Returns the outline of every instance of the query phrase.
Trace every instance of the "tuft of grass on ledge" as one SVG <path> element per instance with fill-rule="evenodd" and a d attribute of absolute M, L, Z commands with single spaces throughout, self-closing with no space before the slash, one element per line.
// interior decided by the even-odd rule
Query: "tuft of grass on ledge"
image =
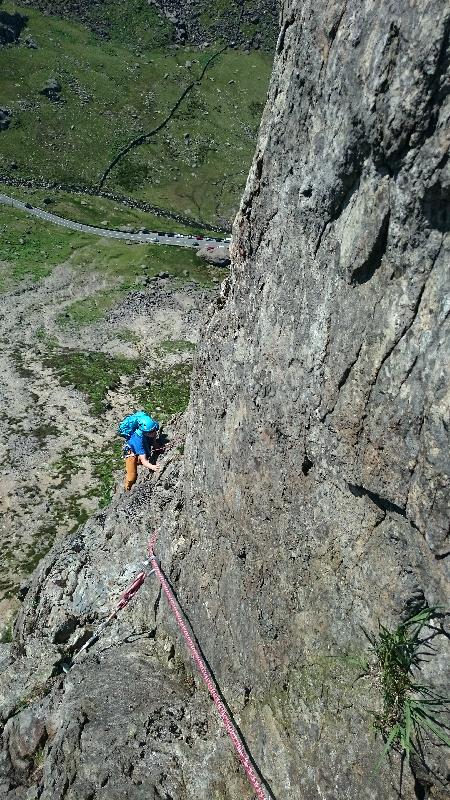
<path fill-rule="evenodd" d="M 182 340 L 168 339 L 161 342 L 158 346 L 157 350 L 162 352 L 162 354 L 167 353 L 174 353 L 191 352 L 195 351 L 197 346 L 194 342 L 187 340 Z"/>
<path fill-rule="evenodd" d="M 422 662 L 431 658 L 435 652 L 431 642 L 439 630 L 431 624 L 432 619 L 443 615 L 436 608 L 425 606 L 391 632 L 380 623 L 377 636 L 364 632 L 370 644 L 370 657 L 366 671 L 381 689 L 383 704 L 381 713 L 374 714 L 374 726 L 381 734 L 385 743 L 379 762 L 395 748 L 408 761 L 412 752 L 422 761 L 422 742 L 424 736 L 428 736 L 438 744 L 450 745 L 448 718 L 450 698 L 442 696 L 433 689 L 421 683 L 419 674 Z M 426 634 L 421 633 L 423 628 L 428 629 Z"/>

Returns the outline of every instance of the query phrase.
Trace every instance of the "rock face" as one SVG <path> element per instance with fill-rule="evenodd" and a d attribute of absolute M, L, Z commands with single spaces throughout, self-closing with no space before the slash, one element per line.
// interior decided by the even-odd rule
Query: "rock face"
<path fill-rule="evenodd" d="M 450 797 L 445 751 L 424 740 L 424 761 L 411 759 L 412 771 L 395 756 L 373 772 L 383 744 L 374 738 L 371 712 L 381 709 L 380 687 L 371 675 L 361 677 L 361 661 L 368 648 L 361 626 L 376 634 L 379 621 L 392 628 L 421 604 L 444 605 L 447 599 L 448 405 L 444 375 L 446 326 L 445 285 L 449 246 L 448 170 L 448 9 L 438 0 L 416 6 L 407 1 L 351 4 L 306 0 L 301 3 L 285 2 L 270 94 L 254 162 L 235 227 L 233 274 L 209 322 L 194 378 L 183 465 L 175 452 L 154 484 L 144 482 L 52 552 L 34 576 L 16 626 L 14 646 L 5 653 L 1 712 L 5 721 L 1 788 L 7 800 L 150 798 L 248 800 L 253 796 L 237 768 L 205 695 L 191 677 L 191 668 L 173 621 L 150 578 L 130 613 L 114 623 L 105 639 L 63 679 L 56 665 L 64 652 L 74 652 L 139 567 L 149 530 L 158 526 L 160 558 L 267 785 L 268 799 L 384 800 Z M 438 622 L 433 637 L 434 653 L 422 667 L 420 681 L 445 694 L 448 686 L 449 642 Z"/>
<path fill-rule="evenodd" d="M 367 712 L 376 702 L 369 683 L 358 684 L 332 656 L 365 650 L 361 626 L 376 633 L 378 621 L 393 627 L 419 603 L 445 605 L 448 595 L 448 388 L 443 373 L 448 357 L 448 265 L 449 261 L 448 150 L 448 17 L 441 2 L 427 3 L 420 11 L 406 2 L 353 5 L 285 2 L 273 77 L 256 156 L 235 227 L 233 275 L 224 307 L 211 320 L 194 382 L 186 457 L 185 516 L 190 558 L 175 561 L 182 578 L 183 601 L 201 631 L 208 631 L 208 654 L 226 691 L 250 697 L 258 714 L 253 753 L 277 797 L 395 797 L 395 777 L 368 778 L 379 744 L 372 740 Z M 417 796 L 448 797 L 445 758 L 429 753 L 436 779 L 415 765 Z M 437 656 L 427 665 L 427 680 L 443 688 L 448 682 L 448 639 L 436 637 Z M 406 797 L 415 797 L 413 785 L 403 788 Z M 203 581 L 188 567 L 198 563 Z M 280 758 L 268 756 L 270 745 Z"/>

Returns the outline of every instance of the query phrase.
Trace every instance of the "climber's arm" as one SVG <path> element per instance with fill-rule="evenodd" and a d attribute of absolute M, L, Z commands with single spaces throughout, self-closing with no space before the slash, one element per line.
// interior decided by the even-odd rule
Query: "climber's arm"
<path fill-rule="evenodd" d="M 150 462 L 145 455 L 139 455 L 138 457 L 139 459 L 139 463 L 143 466 L 152 471 L 155 472 L 159 471 L 159 468 L 155 465 Z"/>

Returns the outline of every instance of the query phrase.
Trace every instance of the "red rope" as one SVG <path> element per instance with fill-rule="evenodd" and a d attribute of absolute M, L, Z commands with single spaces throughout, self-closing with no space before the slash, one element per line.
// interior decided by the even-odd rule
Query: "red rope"
<path fill-rule="evenodd" d="M 180 612 L 176 599 L 158 565 L 154 552 L 157 535 L 155 532 L 150 541 L 148 548 L 149 559 L 163 589 L 181 632 L 210 694 L 247 776 L 259 800 L 267 800 L 266 795 L 251 764 L 249 756 L 241 739 L 222 702 L 212 677 L 198 649 L 194 643 Z"/>

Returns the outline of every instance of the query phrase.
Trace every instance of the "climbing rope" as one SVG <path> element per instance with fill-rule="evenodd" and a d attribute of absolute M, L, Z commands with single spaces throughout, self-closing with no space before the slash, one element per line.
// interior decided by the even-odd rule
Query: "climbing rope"
<path fill-rule="evenodd" d="M 230 738 L 240 761 L 253 788 L 259 800 L 267 800 L 267 797 L 252 766 L 250 758 L 235 726 L 229 716 L 221 699 L 213 679 L 201 655 L 192 638 L 184 621 L 178 604 L 172 591 L 159 566 L 154 553 L 157 536 L 156 531 L 148 544 L 148 557 L 154 572 L 159 580 L 183 637 L 203 679 Z"/>
<path fill-rule="evenodd" d="M 127 588 L 121 594 L 116 607 L 100 625 L 95 632 L 74 656 L 72 660 L 62 665 L 63 671 L 68 672 L 79 655 L 99 639 L 105 628 L 130 601 L 140 589 L 147 577 L 154 573 L 158 578 L 177 623 L 193 659 L 200 673 L 219 714 L 226 731 L 232 742 L 235 750 L 258 800 L 267 800 L 267 796 L 252 766 L 251 760 L 244 744 L 221 699 L 219 692 L 212 676 L 198 648 L 195 644 L 184 621 L 178 602 L 162 572 L 155 556 L 154 549 L 157 538 L 156 531 L 148 544 L 148 562 L 144 562 L 146 567 L 149 563 L 153 569 L 141 571 Z"/>
<path fill-rule="evenodd" d="M 148 576 L 153 573 L 153 569 L 151 572 L 141 571 L 127 588 L 121 594 L 117 606 L 98 627 L 93 634 L 73 657 L 72 659 L 62 659 L 61 664 L 62 670 L 67 673 L 72 667 L 75 661 L 83 652 L 87 650 L 99 639 L 110 622 L 117 616 L 119 612 L 127 606 L 130 601 L 138 591 Z"/>

